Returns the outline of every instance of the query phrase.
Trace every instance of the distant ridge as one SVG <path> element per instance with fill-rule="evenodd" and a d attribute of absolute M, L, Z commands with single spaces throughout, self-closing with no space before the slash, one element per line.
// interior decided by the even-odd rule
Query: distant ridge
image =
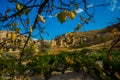
<path fill-rule="evenodd" d="M 120 34 L 120 23 L 116 24 L 114 24 L 105 28 L 100 30 L 96 30 L 84 32 L 71 32 L 58 36 L 55 37 L 54 42 L 55 40 L 55 45 L 61 47 L 69 47 L 73 48 L 74 47 L 79 47 L 77 48 L 81 47 L 82 44 L 82 47 L 84 43 L 85 46 L 89 46 L 103 43 L 104 42 L 112 40 L 114 35 L 113 36 L 112 30 L 116 28 L 118 30 L 118 34 Z"/>
<path fill-rule="evenodd" d="M 101 29 L 101 33 L 111 32 L 114 28 L 117 28 L 119 32 L 120 30 L 120 23 L 116 23 L 118 24 L 114 24 L 103 29 Z"/>

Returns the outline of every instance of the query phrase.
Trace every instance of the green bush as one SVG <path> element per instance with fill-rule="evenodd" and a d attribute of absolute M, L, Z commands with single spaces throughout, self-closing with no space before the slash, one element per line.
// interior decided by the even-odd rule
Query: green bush
<path fill-rule="evenodd" d="M 81 70 L 82 71 L 86 74 L 86 73 L 91 75 L 92 76 L 96 75 L 99 80 L 119 80 L 120 74 L 119 76 L 120 68 L 120 52 L 114 51 L 112 53 L 112 61 L 109 61 L 107 57 L 108 52 L 107 49 L 101 49 L 95 52 L 94 50 L 94 52 L 89 49 L 84 49 L 80 51 L 82 52 L 62 52 L 59 54 L 48 55 L 48 54 L 34 56 L 29 59 L 30 61 L 27 62 L 25 66 L 24 64 L 19 65 L 18 61 L 14 56 L 10 55 L 7 54 L 3 55 L 0 54 L 0 76 L 2 76 L 2 74 L 6 74 L 7 73 L 12 77 L 14 77 L 17 73 L 16 71 L 20 72 L 21 74 L 25 75 L 25 71 L 26 72 L 28 71 L 32 73 L 32 74 L 28 76 L 32 76 L 36 74 L 43 74 L 46 80 L 49 79 L 53 71 L 57 71 L 63 73 L 69 68 L 70 69 L 78 72 L 79 71 Z M 21 70 L 20 68 L 21 66 Z"/>
<path fill-rule="evenodd" d="M 81 43 L 77 45 L 72 46 L 72 48 L 78 49 L 79 48 L 83 48 L 87 46 L 88 45 L 84 42 L 82 43 Z"/>
<path fill-rule="evenodd" d="M 83 49 L 82 49 L 80 53 L 82 54 L 91 53 L 91 50 L 86 48 L 85 48 Z"/>

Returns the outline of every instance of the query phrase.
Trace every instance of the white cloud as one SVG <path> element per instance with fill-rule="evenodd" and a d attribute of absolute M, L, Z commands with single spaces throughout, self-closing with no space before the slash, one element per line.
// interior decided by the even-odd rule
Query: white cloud
<path fill-rule="evenodd" d="M 32 38 L 33 41 L 37 41 L 39 39 L 36 38 Z"/>
<path fill-rule="evenodd" d="M 52 18 L 56 16 L 54 16 L 50 15 L 47 17 Z"/>
<path fill-rule="evenodd" d="M 86 8 L 90 8 L 94 6 L 91 4 L 86 6 L 88 7 Z"/>
<path fill-rule="evenodd" d="M 52 15 L 48 15 L 47 17 L 50 18 L 56 17 Z M 42 15 L 42 18 L 45 18 L 45 16 Z"/>
<path fill-rule="evenodd" d="M 117 6 L 117 2 L 119 1 L 115 0 L 112 0 L 111 3 L 111 9 L 109 10 L 114 11 L 115 10 Z"/>
<path fill-rule="evenodd" d="M 57 16 L 57 14 L 53 15 L 49 15 L 48 18 L 53 18 Z"/>
<path fill-rule="evenodd" d="M 76 13 L 80 13 L 83 12 L 83 9 L 80 8 L 76 10 L 75 9 Z"/>

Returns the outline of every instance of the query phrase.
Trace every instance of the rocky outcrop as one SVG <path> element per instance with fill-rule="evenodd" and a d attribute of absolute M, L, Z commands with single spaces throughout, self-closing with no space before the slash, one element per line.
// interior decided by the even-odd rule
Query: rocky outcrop
<path fill-rule="evenodd" d="M 12 40 L 11 35 L 11 31 L 0 31 L 0 51 L 18 51 L 19 48 L 23 46 L 24 46 L 25 42 L 27 39 L 27 37 L 23 35 L 18 34 L 14 35 L 15 37 L 14 38 L 16 39 Z M 29 46 L 32 41 L 31 40 L 30 38 L 28 45 Z"/>
<path fill-rule="evenodd" d="M 82 44 L 86 44 L 84 45 L 89 46 L 102 43 L 106 41 L 108 41 L 112 39 L 113 39 L 114 35 L 115 36 L 112 32 L 112 30 L 116 28 L 118 30 L 117 34 L 120 34 L 120 24 L 114 24 L 116 25 L 109 26 L 106 28 L 99 30 L 84 32 L 71 32 L 55 37 L 53 44 L 54 42 L 54 46 L 66 48 L 70 47 L 74 47 L 78 46 L 79 48 Z"/>

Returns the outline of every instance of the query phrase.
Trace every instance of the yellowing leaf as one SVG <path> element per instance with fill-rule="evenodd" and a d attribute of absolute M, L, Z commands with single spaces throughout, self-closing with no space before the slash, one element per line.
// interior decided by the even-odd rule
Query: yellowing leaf
<path fill-rule="evenodd" d="M 79 5 L 77 4 L 75 6 L 77 10 L 79 7 Z"/>
<path fill-rule="evenodd" d="M 75 18 L 76 14 L 76 12 L 75 11 L 71 11 L 69 15 L 71 20 Z"/>
<path fill-rule="evenodd" d="M 89 21 L 88 19 L 84 19 L 84 21 L 87 25 Z"/>
<path fill-rule="evenodd" d="M 82 25 L 80 23 L 76 26 L 81 27 Z"/>
<path fill-rule="evenodd" d="M 21 32 L 20 31 L 20 28 L 16 28 L 15 31 L 17 33 Z"/>
<path fill-rule="evenodd" d="M 65 9 L 64 11 L 58 14 L 57 17 L 57 18 L 61 24 L 66 21 L 68 14 L 68 13 Z"/>
<path fill-rule="evenodd" d="M 16 38 L 16 34 L 13 32 L 11 32 L 11 39 L 13 42 Z"/>
<path fill-rule="evenodd" d="M 66 16 L 70 15 L 69 14 L 67 10 L 63 10 L 62 14 Z"/>
<path fill-rule="evenodd" d="M 16 9 L 20 11 L 21 9 L 22 11 L 23 6 L 20 4 L 16 4 Z"/>
<path fill-rule="evenodd" d="M 32 34 L 33 30 L 31 25 L 30 30 L 30 34 Z"/>
<path fill-rule="evenodd" d="M 45 20 L 43 18 L 39 13 L 37 19 L 37 20 L 43 23 L 45 23 Z"/>
<path fill-rule="evenodd" d="M 108 55 L 108 60 L 111 61 L 113 60 L 112 55 Z"/>
<path fill-rule="evenodd" d="M 77 31 L 83 26 L 79 23 L 75 29 L 74 27 L 74 31 Z"/>
<path fill-rule="evenodd" d="M 120 74 L 117 72 L 114 73 L 114 74 L 116 78 L 118 78 L 120 80 Z"/>

